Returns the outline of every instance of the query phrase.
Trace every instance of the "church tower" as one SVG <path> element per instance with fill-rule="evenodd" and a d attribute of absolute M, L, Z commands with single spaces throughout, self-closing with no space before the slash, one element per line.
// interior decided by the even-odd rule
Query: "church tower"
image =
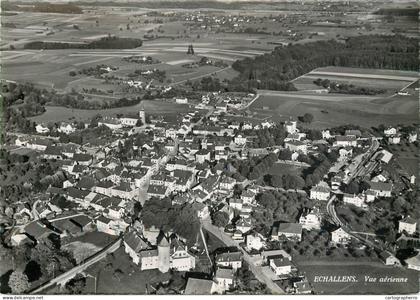
<path fill-rule="evenodd" d="M 160 272 L 165 273 L 169 271 L 170 265 L 170 245 L 168 240 L 164 235 L 158 244 L 158 251 L 159 267 L 158 267 Z"/>
<path fill-rule="evenodd" d="M 144 109 L 142 108 L 139 112 L 139 116 L 141 120 L 143 126 L 144 125 L 146 124 L 146 114 Z"/>

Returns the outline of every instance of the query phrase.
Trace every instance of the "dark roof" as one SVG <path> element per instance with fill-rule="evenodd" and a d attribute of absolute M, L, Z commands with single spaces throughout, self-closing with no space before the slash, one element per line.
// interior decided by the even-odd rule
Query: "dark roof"
<path fill-rule="evenodd" d="M 185 290 L 184 294 L 189 295 L 206 295 L 211 294 L 213 285 L 213 281 L 212 280 L 193 278 L 188 278 L 188 281 Z"/>
<path fill-rule="evenodd" d="M 46 227 L 47 226 L 38 221 L 36 221 L 29 223 L 24 229 L 27 234 L 36 239 L 38 239 L 52 232 L 51 230 Z"/>
<path fill-rule="evenodd" d="M 302 225 L 297 223 L 280 223 L 278 227 L 278 232 L 279 234 L 284 233 L 301 234 L 302 232 Z"/>
<path fill-rule="evenodd" d="M 225 252 L 227 253 L 222 253 L 216 256 L 216 262 L 224 262 L 241 261 L 242 259 L 242 253 L 240 252 Z"/>
<path fill-rule="evenodd" d="M 136 232 L 132 231 L 125 236 L 124 240 L 127 245 L 136 252 L 138 252 L 143 249 L 147 248 L 148 245 L 147 244 Z"/>

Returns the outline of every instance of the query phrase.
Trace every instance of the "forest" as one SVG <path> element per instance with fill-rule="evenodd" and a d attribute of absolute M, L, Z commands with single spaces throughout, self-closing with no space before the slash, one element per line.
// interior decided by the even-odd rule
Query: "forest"
<path fill-rule="evenodd" d="M 77 43 L 55 42 L 51 42 L 35 41 L 27 43 L 24 46 L 25 49 L 39 50 L 64 49 L 131 49 L 136 48 L 142 46 L 142 40 L 133 38 L 124 38 L 113 36 L 109 36 L 87 43 Z"/>
<path fill-rule="evenodd" d="M 319 41 L 303 44 L 291 44 L 277 47 L 269 54 L 235 61 L 231 67 L 241 73 L 229 83 L 231 88 L 254 89 L 252 88 L 275 90 L 295 90 L 294 86 L 289 81 L 319 67 L 333 66 L 402 70 L 417 71 L 419 63 L 418 52 L 418 39 L 410 38 L 398 35 L 388 36 L 371 35 L 365 36 L 350 37 L 344 42 L 334 40 L 326 41 Z"/>

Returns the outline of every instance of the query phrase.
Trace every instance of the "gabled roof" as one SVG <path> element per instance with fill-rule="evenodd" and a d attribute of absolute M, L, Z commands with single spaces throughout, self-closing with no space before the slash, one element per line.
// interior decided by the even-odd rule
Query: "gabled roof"
<path fill-rule="evenodd" d="M 125 237 L 124 240 L 127 245 L 137 253 L 138 252 L 143 249 L 146 249 L 148 246 L 146 242 L 135 232 L 134 231 L 130 231 Z"/>
<path fill-rule="evenodd" d="M 238 251 L 239 252 L 227 252 L 219 254 L 216 257 L 216 262 L 234 262 L 241 261 L 242 259 L 242 253 Z"/>
<path fill-rule="evenodd" d="M 417 221 L 413 218 L 409 216 L 406 217 L 399 222 L 407 223 L 412 225 L 417 224 Z"/>

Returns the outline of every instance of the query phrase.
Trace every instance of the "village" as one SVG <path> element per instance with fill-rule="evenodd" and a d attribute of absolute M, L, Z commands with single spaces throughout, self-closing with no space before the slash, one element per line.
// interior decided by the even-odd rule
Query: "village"
<path fill-rule="evenodd" d="M 52 180 L 46 192 L 33 195 L 31 202 L 17 202 L 2 211 L 8 224 L 4 228 L 5 241 L 12 247 L 41 244 L 53 237 L 62 241 L 94 232 L 101 232 L 111 237 L 111 243 L 97 253 L 89 253 L 73 268 L 63 270 L 59 281 L 52 278 L 31 291 L 37 293 L 54 284 L 64 285 L 106 253 L 115 251 L 121 246 L 140 272 L 147 270 L 186 272 L 203 270 L 203 256 L 207 266 L 205 277 L 187 276 L 187 283 L 180 291 L 185 294 L 233 293 L 238 287 L 238 271 L 245 264 L 259 282 L 274 293 L 313 294 L 313 285 L 294 259 L 308 254 L 296 250 L 301 244 L 314 242 L 312 232 L 321 232 L 324 243 L 314 256 L 327 249 L 326 255 L 338 256 L 377 257 L 385 265 L 420 270 L 419 255 L 404 260 L 397 258 L 398 250 L 408 244 L 418 246 L 420 240 L 416 216 L 405 215 L 401 209 L 394 235 L 385 238 L 379 233 L 354 228 L 362 221 L 345 218 L 339 211 L 347 210 L 359 212 L 358 217 L 377 210 L 373 203 L 397 198 L 418 189 L 416 174 L 400 174 L 399 180 L 390 172 L 393 155 L 388 146 L 403 143 L 418 145 L 417 130 L 403 127 L 387 127 L 374 133 L 370 130 L 346 127 L 322 130 L 316 133 L 305 128 L 305 122 L 292 119 L 282 123 L 265 120 L 259 123 L 236 121 L 235 117 L 243 115 L 241 108 L 248 106 L 240 101 L 237 107 L 230 95 L 204 95 L 199 110 L 181 115 L 176 120 L 168 121 L 161 117 L 148 116 L 144 110 L 117 118 L 98 118 L 95 124 L 63 122 L 51 128 L 44 124 L 36 124 L 36 135 L 24 134 L 16 135 L 10 152 L 34 156 L 40 160 L 53 162 L 58 168 L 52 172 L 61 178 Z M 108 137 L 96 144 L 61 143 L 56 133 L 70 136 L 89 127 L 100 128 Z M 225 250 L 214 255 L 209 252 L 205 233 L 212 235 L 226 246 Z M 279 175 L 267 173 L 274 166 L 281 170 L 290 167 L 304 168 L 307 172 L 306 178 L 284 172 Z M 170 207 L 179 209 L 179 216 L 166 218 L 161 211 Z M 276 207 L 276 201 L 284 201 L 285 208 Z M 187 104 L 188 98 L 175 100 Z M 247 104 L 256 96 L 249 94 Z"/>

